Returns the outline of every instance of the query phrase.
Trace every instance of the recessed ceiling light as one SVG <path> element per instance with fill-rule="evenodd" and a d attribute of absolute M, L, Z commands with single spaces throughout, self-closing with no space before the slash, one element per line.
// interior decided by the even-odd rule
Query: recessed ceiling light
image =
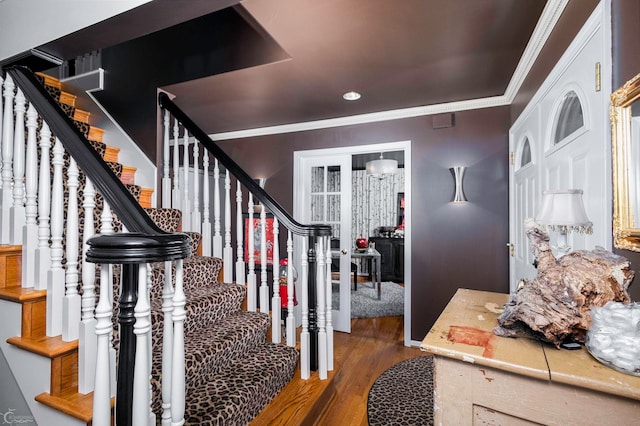
<path fill-rule="evenodd" d="M 353 101 L 357 100 L 361 98 L 361 94 L 357 92 L 353 91 L 350 91 L 343 94 L 343 96 L 344 100 Z"/>

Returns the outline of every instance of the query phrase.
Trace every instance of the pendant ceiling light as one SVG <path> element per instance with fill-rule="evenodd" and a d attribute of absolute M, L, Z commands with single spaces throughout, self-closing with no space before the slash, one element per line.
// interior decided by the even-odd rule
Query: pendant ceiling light
<path fill-rule="evenodd" d="M 379 159 L 370 161 L 366 163 L 366 173 L 373 176 L 382 177 L 389 174 L 396 174 L 398 167 L 398 163 L 396 160 L 388 159 L 384 159 L 381 152 Z"/>

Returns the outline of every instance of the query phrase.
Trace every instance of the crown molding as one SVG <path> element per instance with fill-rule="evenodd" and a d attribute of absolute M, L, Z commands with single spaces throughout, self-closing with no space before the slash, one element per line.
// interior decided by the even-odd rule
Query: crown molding
<path fill-rule="evenodd" d="M 569 0 L 549 0 L 546 5 L 518 64 L 503 95 L 469 100 L 369 113 L 337 118 L 311 121 L 228 132 L 210 134 L 211 139 L 215 141 L 297 132 L 344 126 L 370 123 L 444 113 L 487 108 L 510 105 L 559 19 Z"/>

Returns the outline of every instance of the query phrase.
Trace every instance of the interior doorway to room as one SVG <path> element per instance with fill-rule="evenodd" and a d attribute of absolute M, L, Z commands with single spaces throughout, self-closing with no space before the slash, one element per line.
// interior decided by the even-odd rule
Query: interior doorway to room
<path fill-rule="evenodd" d="M 358 310 L 358 300 L 368 296 L 373 299 L 371 305 L 382 305 L 377 300 L 379 286 L 381 303 L 396 293 L 401 301 L 400 313 L 404 315 L 405 345 L 410 344 L 410 300 L 411 278 L 410 262 L 411 230 L 410 211 L 411 199 L 410 174 L 410 141 L 318 150 L 299 151 L 294 153 L 294 217 L 303 224 L 321 221 L 331 224 L 334 230 L 333 248 L 335 269 L 333 317 L 335 331 L 350 332 L 352 295 Z M 399 172 L 386 175 L 370 176 L 365 169 L 367 162 L 379 159 L 381 153 L 384 160 L 398 160 Z M 368 243 L 381 255 L 377 258 L 371 256 Z M 363 251 L 358 245 L 364 242 L 359 238 L 368 240 Z M 376 280 L 382 281 L 383 285 L 377 286 Z"/>

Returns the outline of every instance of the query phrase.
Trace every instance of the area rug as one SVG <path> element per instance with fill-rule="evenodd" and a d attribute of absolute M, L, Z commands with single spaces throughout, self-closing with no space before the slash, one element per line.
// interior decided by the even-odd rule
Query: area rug
<path fill-rule="evenodd" d="M 351 286 L 351 318 L 367 318 L 389 316 L 399 316 L 404 314 L 404 287 L 392 282 L 381 282 L 381 301 L 377 297 L 377 286 L 374 287 L 371 282 L 359 283 L 355 292 Z M 332 306 L 337 307 L 339 299 L 338 291 L 339 283 L 333 283 L 333 291 Z"/>
<path fill-rule="evenodd" d="M 405 425 L 433 425 L 433 356 L 421 356 L 397 363 L 381 374 L 376 380 L 369 391 L 367 405 L 368 422 L 370 426 Z"/>

